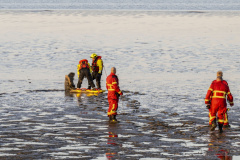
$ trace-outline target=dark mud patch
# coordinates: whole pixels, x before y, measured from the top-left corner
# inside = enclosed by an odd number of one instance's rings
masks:
[[[160,159],[217,159],[221,152],[230,157],[239,156],[239,127],[225,129],[223,134],[218,133],[218,130],[211,132],[205,122],[197,117],[185,116],[169,110],[163,111],[153,116],[150,115],[148,109],[142,108],[140,103],[131,96],[136,92],[124,92],[124,96],[120,99],[118,119],[119,123],[113,124],[109,124],[107,115],[108,103],[106,93],[94,95],[80,94],[67,94],[58,90],[35,90],[17,95],[1,97],[2,103],[4,100],[4,105],[2,105],[0,115],[0,142],[1,146],[0,151],[0,158],[3,159],[132,159],[149,159],[153,158]],[[139,92],[138,96],[142,96]],[[124,106],[120,104],[123,102]]]
[[[0,93],[0,97],[7,94],[8,93]]]
[[[46,89],[44,90],[27,90],[25,91],[29,93],[34,92],[62,92],[66,90],[60,89]]]

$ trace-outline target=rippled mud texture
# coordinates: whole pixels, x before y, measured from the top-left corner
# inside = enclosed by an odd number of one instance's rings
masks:
[[[193,11],[128,11],[70,10],[53,10],[49,11],[37,10],[1,10],[0,15],[0,32],[3,38],[0,39],[1,60],[0,81],[0,159],[105,159],[112,157],[112,159],[202,159],[216,159],[223,154],[231,156],[235,159],[239,158],[239,139],[240,131],[239,124],[240,118],[239,105],[239,69],[240,11],[204,11],[200,13]],[[90,56],[93,51],[103,57],[104,65],[104,72],[102,76],[102,85],[105,90],[106,77],[110,72],[111,67],[116,66],[121,89],[124,90],[124,96],[119,102],[119,124],[109,125],[107,114],[108,105],[106,93],[98,95],[70,95],[64,92],[64,76],[71,71],[76,71],[79,60]],[[226,130],[220,135],[217,130],[209,133],[208,122],[208,112],[205,108],[204,99],[210,84],[215,78],[217,70],[222,70],[234,97],[235,106],[229,110],[229,117],[231,128]],[[87,83],[85,79],[81,87],[87,88]]]
[[[133,159],[156,158],[179,159],[197,158],[202,159],[218,159],[217,154],[226,153],[230,156],[239,155],[239,133],[239,126],[224,130],[224,133],[219,134],[217,130],[211,133],[209,129],[201,119],[191,117],[183,116],[177,113],[164,111],[154,116],[148,114],[149,110],[142,108],[138,101],[131,98],[133,95],[144,96],[142,93],[128,91],[124,91],[125,95],[120,99],[119,106],[119,114],[117,118],[120,122],[116,124],[109,124],[107,114],[108,105],[106,93],[97,95],[75,94],[65,93],[61,90],[29,90],[24,93],[1,94],[1,100],[6,102],[1,107],[0,117],[1,121],[1,139],[0,158],[3,159]]]

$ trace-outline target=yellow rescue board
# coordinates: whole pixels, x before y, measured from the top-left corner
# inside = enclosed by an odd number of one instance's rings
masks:
[[[106,91],[107,90],[95,90],[87,89],[83,88],[85,89],[82,88],[80,89],[74,89],[70,90],[70,93],[102,93]]]

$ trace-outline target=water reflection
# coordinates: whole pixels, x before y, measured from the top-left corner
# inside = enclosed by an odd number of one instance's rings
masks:
[[[108,160],[117,159],[119,148],[120,146],[121,148],[121,144],[118,143],[118,130],[117,132],[118,127],[117,124],[109,124],[108,131],[108,133],[107,144],[111,147],[107,150],[106,155],[106,156]]]
[[[211,133],[209,141],[209,146],[208,144],[209,149],[208,150],[208,154],[209,156],[213,156],[213,155],[217,158],[221,160],[232,160],[232,156],[230,152],[230,148],[229,148],[225,145],[230,142],[227,141],[227,138],[226,133],[219,134],[213,133]]]
[[[92,96],[97,97],[101,94],[103,93],[89,93],[85,92],[81,93],[72,93],[68,91],[65,91],[65,101],[72,100],[74,99],[72,98],[76,98],[79,105],[80,107],[80,103],[84,101],[83,100],[87,97],[91,97]],[[86,103],[88,102],[87,100]]]
[[[84,95],[86,95],[88,97],[95,96],[97,96],[102,93],[85,93],[87,92],[79,93],[72,93],[68,91],[65,91],[65,97],[77,97],[78,98]]]
[[[65,95],[66,99],[68,97],[74,97],[74,94],[69,92],[70,91],[66,91],[65,89]]]

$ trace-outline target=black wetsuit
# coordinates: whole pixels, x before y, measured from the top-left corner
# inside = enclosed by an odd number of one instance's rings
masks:
[[[81,70],[80,68],[80,73],[78,82],[77,87],[77,88],[81,88],[82,80],[83,82],[84,77],[87,77],[88,81],[88,85],[89,83],[91,87],[94,88],[95,88],[95,86],[93,82],[92,76],[91,76],[89,68],[82,68]]]
[[[101,76],[102,74],[97,73],[99,72],[92,72],[92,78],[93,80],[96,79],[96,84],[98,89],[102,88],[101,87]]]

